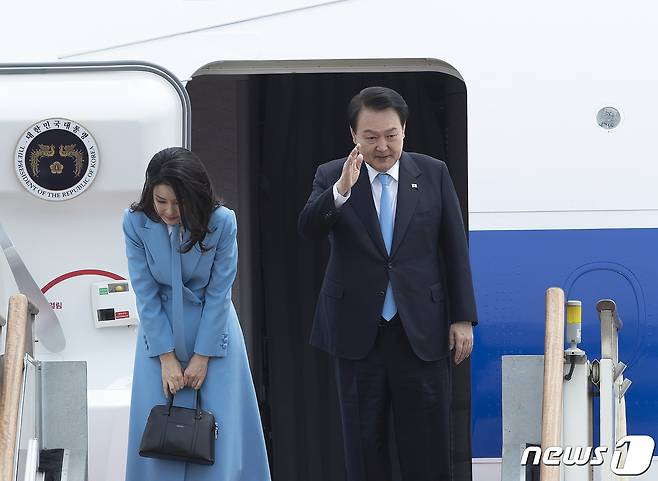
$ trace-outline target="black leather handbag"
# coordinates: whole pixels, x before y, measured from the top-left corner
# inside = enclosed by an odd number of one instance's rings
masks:
[[[153,407],[149,415],[142,438],[139,451],[140,456],[147,457],[182,461],[199,464],[212,465],[215,461],[215,442],[218,436],[218,426],[212,413],[201,409],[201,398],[199,390],[194,392],[196,409],[173,406],[174,396],[170,397],[167,405],[157,405]]]

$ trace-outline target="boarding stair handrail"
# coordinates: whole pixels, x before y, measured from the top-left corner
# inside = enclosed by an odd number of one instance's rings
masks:
[[[601,332],[601,357],[598,368],[600,409],[600,444],[609,448],[610,452],[616,448],[617,441],[627,435],[625,393],[631,385],[630,379],[625,379],[623,375],[626,365],[619,360],[618,338],[623,326],[614,301],[610,299],[598,300],[596,306],[599,316]],[[603,470],[601,474],[601,481],[617,479],[625,480],[627,478],[614,476],[609,470]],[[625,463],[627,447],[623,446],[621,450],[621,464]]]
[[[561,446],[563,378],[564,364],[563,355],[564,351],[565,299],[564,291],[559,288],[550,288],[546,291],[545,308],[544,370],[541,433],[541,448],[543,453],[548,447]],[[560,466],[552,466],[542,463],[540,467],[540,481],[560,481]]]
[[[23,293],[10,296],[6,328],[4,361],[0,375],[0,481],[14,481],[16,474],[16,465],[20,407],[24,365],[26,354],[32,356],[34,343],[33,328],[34,316],[39,312]]]

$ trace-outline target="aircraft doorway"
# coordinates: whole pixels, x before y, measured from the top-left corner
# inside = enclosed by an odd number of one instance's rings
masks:
[[[236,211],[238,219],[239,268],[234,295],[244,332],[265,427],[274,481],[338,481],[344,479],[342,441],[332,359],[308,345],[314,309],[328,253],[328,243],[306,241],[297,234],[297,216],[308,197],[317,165],[347,155],[352,148],[346,109],[350,98],[367,85],[382,85],[398,90],[408,103],[410,112],[404,147],[406,151],[420,152],[447,161],[468,226],[466,85],[455,70],[440,61],[410,61],[347,61],[261,63],[221,62],[200,69],[187,85],[192,107],[192,149],[201,156],[226,204]],[[453,375],[454,404],[453,413],[455,480],[471,479],[469,366],[463,364]]]

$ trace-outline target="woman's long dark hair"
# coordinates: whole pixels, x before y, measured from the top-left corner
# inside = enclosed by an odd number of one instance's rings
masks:
[[[156,153],[150,161],[146,171],[145,181],[140,200],[130,206],[133,211],[143,211],[153,222],[162,222],[154,207],[153,198],[153,190],[158,185],[169,185],[173,190],[177,200],[182,224],[186,230],[190,230],[191,238],[180,247],[182,253],[189,252],[196,243],[204,253],[207,249],[202,242],[206,234],[210,233],[209,224],[211,213],[222,204],[216,197],[211,180],[204,166],[197,155],[187,149],[179,147],[171,147]]]

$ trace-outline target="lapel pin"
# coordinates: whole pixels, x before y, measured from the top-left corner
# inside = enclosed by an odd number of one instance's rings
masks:
[[[412,183],[411,186],[412,189],[418,189],[418,185],[416,183]]]

